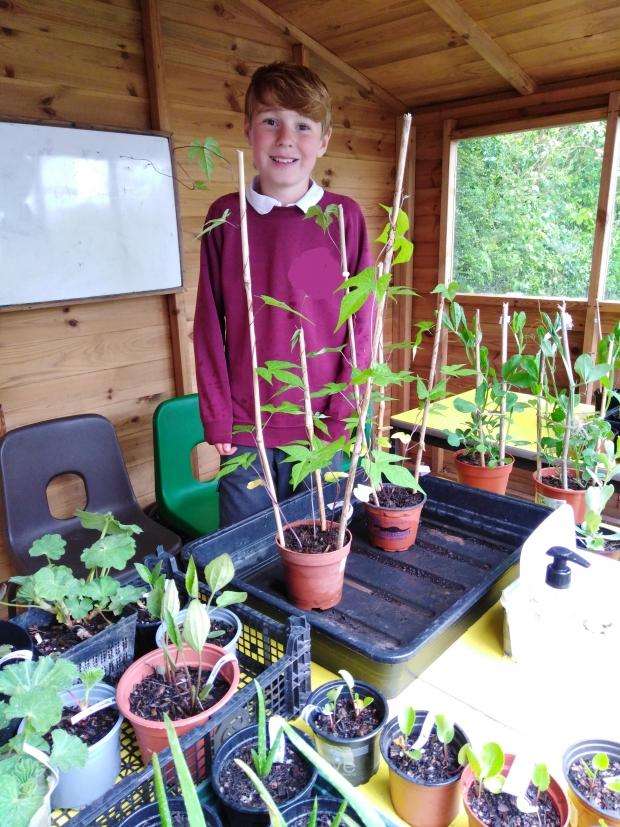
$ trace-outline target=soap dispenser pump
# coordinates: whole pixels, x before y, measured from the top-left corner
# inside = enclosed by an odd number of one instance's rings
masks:
[[[571,581],[571,569],[568,562],[576,563],[586,568],[590,568],[590,563],[584,558],[572,551],[564,547],[559,546],[555,546],[546,551],[547,555],[552,557],[553,561],[547,566],[545,582],[549,586],[555,589],[565,589],[569,588]]]

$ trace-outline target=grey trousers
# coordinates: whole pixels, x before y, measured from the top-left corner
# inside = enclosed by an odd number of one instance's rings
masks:
[[[219,481],[219,503],[221,528],[238,522],[271,506],[271,501],[263,485],[251,490],[247,488],[248,481],[256,480],[261,469],[258,455],[250,468],[239,468]],[[284,461],[286,454],[278,448],[266,449],[279,504],[291,496],[307,490],[306,481],[302,482],[295,491],[292,491],[290,479],[292,463]],[[332,468],[339,469],[342,464],[342,456],[340,452],[333,457]],[[244,446],[237,446],[237,453],[256,453],[255,449]]]

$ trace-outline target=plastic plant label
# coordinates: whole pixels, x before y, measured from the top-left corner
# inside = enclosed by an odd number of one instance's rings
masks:
[[[537,812],[538,808],[527,799],[526,794],[528,788],[532,777],[532,769],[533,763],[530,759],[520,755],[515,755],[514,759],[502,788],[502,792],[514,796],[516,800],[516,805],[519,810],[526,814],[532,814]]]
[[[420,750],[427,743],[433,729],[435,722],[435,712],[429,710],[424,721],[419,734],[413,745],[408,749],[415,750]]]
[[[275,741],[282,727],[282,719],[278,716],[274,716],[268,719],[268,738],[270,747]],[[279,741],[279,745],[274,758],[274,763],[283,763],[285,759],[285,735],[283,734]]]

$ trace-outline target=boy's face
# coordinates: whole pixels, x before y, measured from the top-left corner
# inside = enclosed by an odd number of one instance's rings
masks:
[[[289,201],[299,199],[307,189],[309,180],[317,159],[325,154],[331,133],[331,129],[324,135],[320,123],[291,110],[259,105],[253,115],[251,123],[245,123],[245,132],[252,150],[254,164],[259,174],[261,188],[264,194],[289,196]]]

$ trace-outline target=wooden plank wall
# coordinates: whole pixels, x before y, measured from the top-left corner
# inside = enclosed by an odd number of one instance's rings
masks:
[[[144,506],[154,499],[151,417],[159,402],[175,394],[166,298],[155,296],[0,313],[0,401],[7,429],[60,416],[89,412],[105,414],[115,425],[136,495]],[[18,3],[0,3],[0,117],[149,129],[149,105],[139,0],[22,0]],[[166,95],[175,142],[180,148],[196,137],[216,136],[226,151],[245,144],[242,132],[244,95],[251,73],[260,63],[291,59],[291,44],[283,36],[227,0],[161,0]],[[359,94],[353,84],[317,62],[316,66],[330,86],[334,97],[335,135],[328,155],[320,162],[318,178],[323,185],[359,199],[367,214],[372,238],[378,234],[382,221],[377,202],[389,203],[394,164],[395,122],[393,114]],[[209,193],[180,188],[188,329],[191,338],[197,282],[199,245],[195,238],[211,200],[236,187],[231,173],[220,165]],[[69,514],[79,501],[79,487],[70,481],[56,486],[51,500],[55,512]],[[200,451],[201,476],[212,473],[218,462],[213,449]],[[0,539],[0,581],[11,572]]]
[[[414,288],[421,295],[413,301],[413,322],[432,318],[437,299],[429,293],[437,283],[439,262],[441,189],[442,174],[443,126],[445,119],[454,118],[456,130],[486,124],[500,124],[516,120],[527,120],[549,115],[558,115],[563,119],[569,112],[597,108],[604,112],[610,92],[619,84],[617,80],[586,87],[565,86],[524,98],[502,98],[447,104],[416,112],[415,221],[414,231],[415,251],[413,265]],[[470,320],[476,307],[480,307],[485,342],[490,348],[492,358],[497,360],[500,352],[499,320],[503,298],[463,296],[459,298]],[[585,299],[566,303],[573,320],[570,343],[574,358],[582,352],[587,303]],[[539,311],[555,312],[558,301],[533,298],[510,299],[510,310],[525,310],[530,332],[536,326]],[[522,496],[530,496],[532,485],[528,473],[515,470],[511,478],[511,491]],[[604,302],[601,306],[602,325],[605,333],[620,316],[620,302]],[[419,353],[414,367],[421,375],[427,375],[430,363],[431,339]],[[447,363],[465,362],[461,349],[454,342],[449,341]],[[471,381],[450,379],[449,390],[454,393],[472,386]],[[454,476],[452,452],[444,452],[443,474]],[[412,393],[412,406],[417,403]]]

